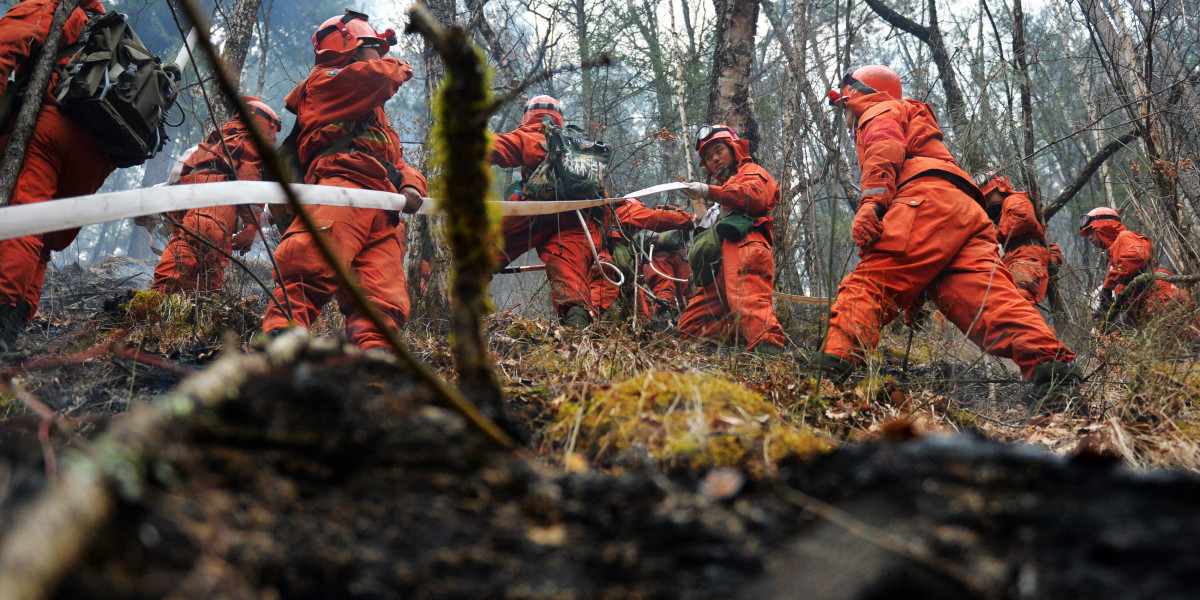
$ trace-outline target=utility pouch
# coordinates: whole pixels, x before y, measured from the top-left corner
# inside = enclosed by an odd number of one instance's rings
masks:
[[[753,226],[755,219],[744,213],[737,212],[733,212],[720,219],[714,228],[718,236],[729,241],[739,241],[747,235]]]
[[[722,256],[722,240],[715,227],[702,231],[694,236],[688,255],[688,259],[692,272],[692,284],[699,288],[709,285],[715,280],[717,271],[721,268]]]

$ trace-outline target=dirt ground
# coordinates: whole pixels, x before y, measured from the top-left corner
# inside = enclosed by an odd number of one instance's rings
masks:
[[[666,355],[681,374],[714,360],[713,353],[682,348],[678,340],[645,332],[643,353],[610,361],[614,335],[602,330],[570,340],[557,327],[517,320],[491,330],[514,413],[528,416],[535,433],[530,449],[507,453],[488,444],[456,414],[432,404],[430,390],[389,359],[328,350],[310,353],[239,389],[223,405],[176,418],[154,457],[110,485],[119,502],[115,516],[92,535],[87,552],[54,593],[65,598],[1191,598],[1200,561],[1200,479],[1186,472],[1130,470],[1105,443],[1079,444],[1070,458],[937,425],[926,414],[946,415],[945,401],[907,399],[904,419],[893,419],[895,382],[798,407],[796,382],[771,365],[736,356],[722,372],[779,412],[703,415],[708,440],[759,427],[762,435],[747,442],[767,455],[775,421],[811,429],[833,449],[738,459],[729,464],[665,464],[643,443],[613,453],[596,442],[582,455],[566,451],[567,440],[548,435],[563,404],[616,397],[622,382]],[[129,321],[99,294],[38,324],[44,338],[16,359],[27,367],[15,381],[59,415],[53,427],[8,393],[0,428],[0,546],[49,487],[47,471],[77,468],[71,453],[87,453],[128,410],[162,410],[162,398],[183,377],[249,341],[194,331],[185,343],[152,327],[130,336]],[[411,340],[417,352],[445,373],[450,364],[443,342]],[[105,294],[120,298],[123,272],[115,268]],[[661,414],[637,413],[643,423],[665,418]]]

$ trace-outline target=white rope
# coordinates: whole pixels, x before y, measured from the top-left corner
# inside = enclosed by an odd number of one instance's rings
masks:
[[[662,272],[654,265],[653,256],[655,246],[652,242],[649,247],[648,256],[648,261],[651,269],[655,271],[659,275],[669,280],[682,283],[688,283],[689,279],[681,279],[670,276]]]
[[[274,182],[250,181],[229,181],[200,184],[164,186],[76,197],[0,208],[0,240],[61,230],[129,218],[175,211],[216,206],[251,204],[287,204],[281,185]],[[407,201],[405,195],[381,191],[325,186],[296,184],[291,187],[305,204],[388,210],[403,210]],[[496,207],[503,216],[526,216],[558,213],[595,207],[617,202],[622,198],[608,198],[591,200],[542,202],[528,201],[517,202],[503,201],[488,202],[489,207]],[[417,214],[437,214],[436,200],[426,197]]]
[[[242,204],[287,204],[281,185],[274,182],[250,181],[229,181],[202,184],[165,186],[89,195],[0,208],[0,240],[67,229],[128,218],[189,209]],[[325,186],[294,184],[292,188],[304,204],[340,206],[400,211],[406,206],[407,199],[404,195],[381,191]],[[568,201],[492,201],[488,206],[498,208],[502,216],[531,216],[561,213],[615,203],[626,199],[685,188],[686,184],[677,182],[658,185],[636,191],[621,197]],[[431,198],[423,198],[423,203],[416,214],[437,214],[437,201]]]
[[[577,210],[575,212],[586,235],[596,263],[599,267],[599,271],[602,277],[606,282],[615,287],[621,287],[625,281],[624,273],[612,263],[601,261],[594,241],[591,235],[590,230],[581,212]],[[610,267],[618,275],[618,281],[615,282],[604,273],[604,266]]]

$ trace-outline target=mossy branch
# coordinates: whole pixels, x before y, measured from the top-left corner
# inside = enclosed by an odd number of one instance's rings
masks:
[[[491,191],[491,172],[489,161],[491,141],[485,122],[490,103],[490,74],[480,50],[472,44],[466,31],[458,25],[444,29],[421,3],[409,10],[410,20],[407,31],[421,34],[441,56],[445,67],[446,76],[434,99],[433,159],[442,176],[434,182],[447,221],[445,230],[455,267],[452,277],[452,312],[454,319],[452,345],[456,356],[460,387],[494,420],[504,420],[503,391],[493,370],[491,358],[483,338],[483,316],[489,311],[487,286],[495,267],[492,249],[494,245],[494,225],[489,217],[486,201]]]

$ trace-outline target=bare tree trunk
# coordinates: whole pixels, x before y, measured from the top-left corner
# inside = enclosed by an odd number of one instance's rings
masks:
[[[470,15],[470,21],[468,27],[479,36],[487,50],[488,54],[504,79],[506,86],[515,86],[521,81],[521,77],[516,72],[509,55],[496,32],[488,21],[483,11],[487,0],[467,0],[467,5]]]
[[[79,0],[61,0],[54,12],[48,34],[37,56],[24,100],[15,118],[11,136],[4,153],[3,162],[0,166],[0,206],[7,206],[11,200],[11,196],[22,168],[28,145],[40,111],[44,92],[48,85],[65,23],[78,5]]]
[[[441,218],[425,216],[414,216],[408,219],[407,262],[405,267],[408,290],[412,306],[410,320],[421,316],[440,329],[446,325],[443,320],[451,315],[449,293],[449,255],[438,234]],[[435,47],[427,39],[421,52],[425,67],[427,104],[430,110],[428,122],[432,123],[434,101],[438,87],[445,77],[445,67]],[[430,12],[442,27],[448,27],[454,20],[455,0],[432,0],[426,4]],[[428,262],[432,267],[430,277],[422,293],[421,279],[423,262]],[[433,172],[426,172],[431,181],[436,177]]]
[[[759,139],[757,124],[754,116],[750,82],[759,9],[758,0],[714,0],[717,36],[715,46],[707,116],[710,124],[723,123],[729,126],[743,138],[749,140],[752,153],[756,153]]]
[[[576,40],[578,47],[580,64],[586,64],[591,56],[589,31],[588,8],[590,4],[590,0],[571,0],[574,14]],[[593,119],[594,101],[594,85],[592,69],[584,69],[580,71],[581,83],[581,109],[584,116],[583,128],[587,131]]]
[[[674,0],[668,0],[671,23],[670,22],[672,45],[672,61],[675,75],[674,86],[675,98],[679,114],[681,131],[680,142],[686,174],[688,181],[696,181],[693,167],[690,141],[692,137],[688,124],[684,90],[684,75],[682,64],[679,35],[675,19]],[[703,204],[698,201],[694,203],[694,208],[698,209]],[[686,0],[682,2],[686,8]]]
[[[255,92],[255,97],[261,97],[265,84],[268,62],[270,43],[270,20],[275,0],[269,0],[266,8],[263,12],[262,20],[260,24],[260,46],[261,50],[260,65]]]
[[[233,77],[240,83],[258,12],[263,0],[237,0],[232,11],[228,15],[227,27],[228,33],[224,46],[222,57]],[[231,103],[222,94],[213,94],[213,117],[205,122],[203,137],[207,137],[214,129],[220,127],[235,115],[235,111]]]

